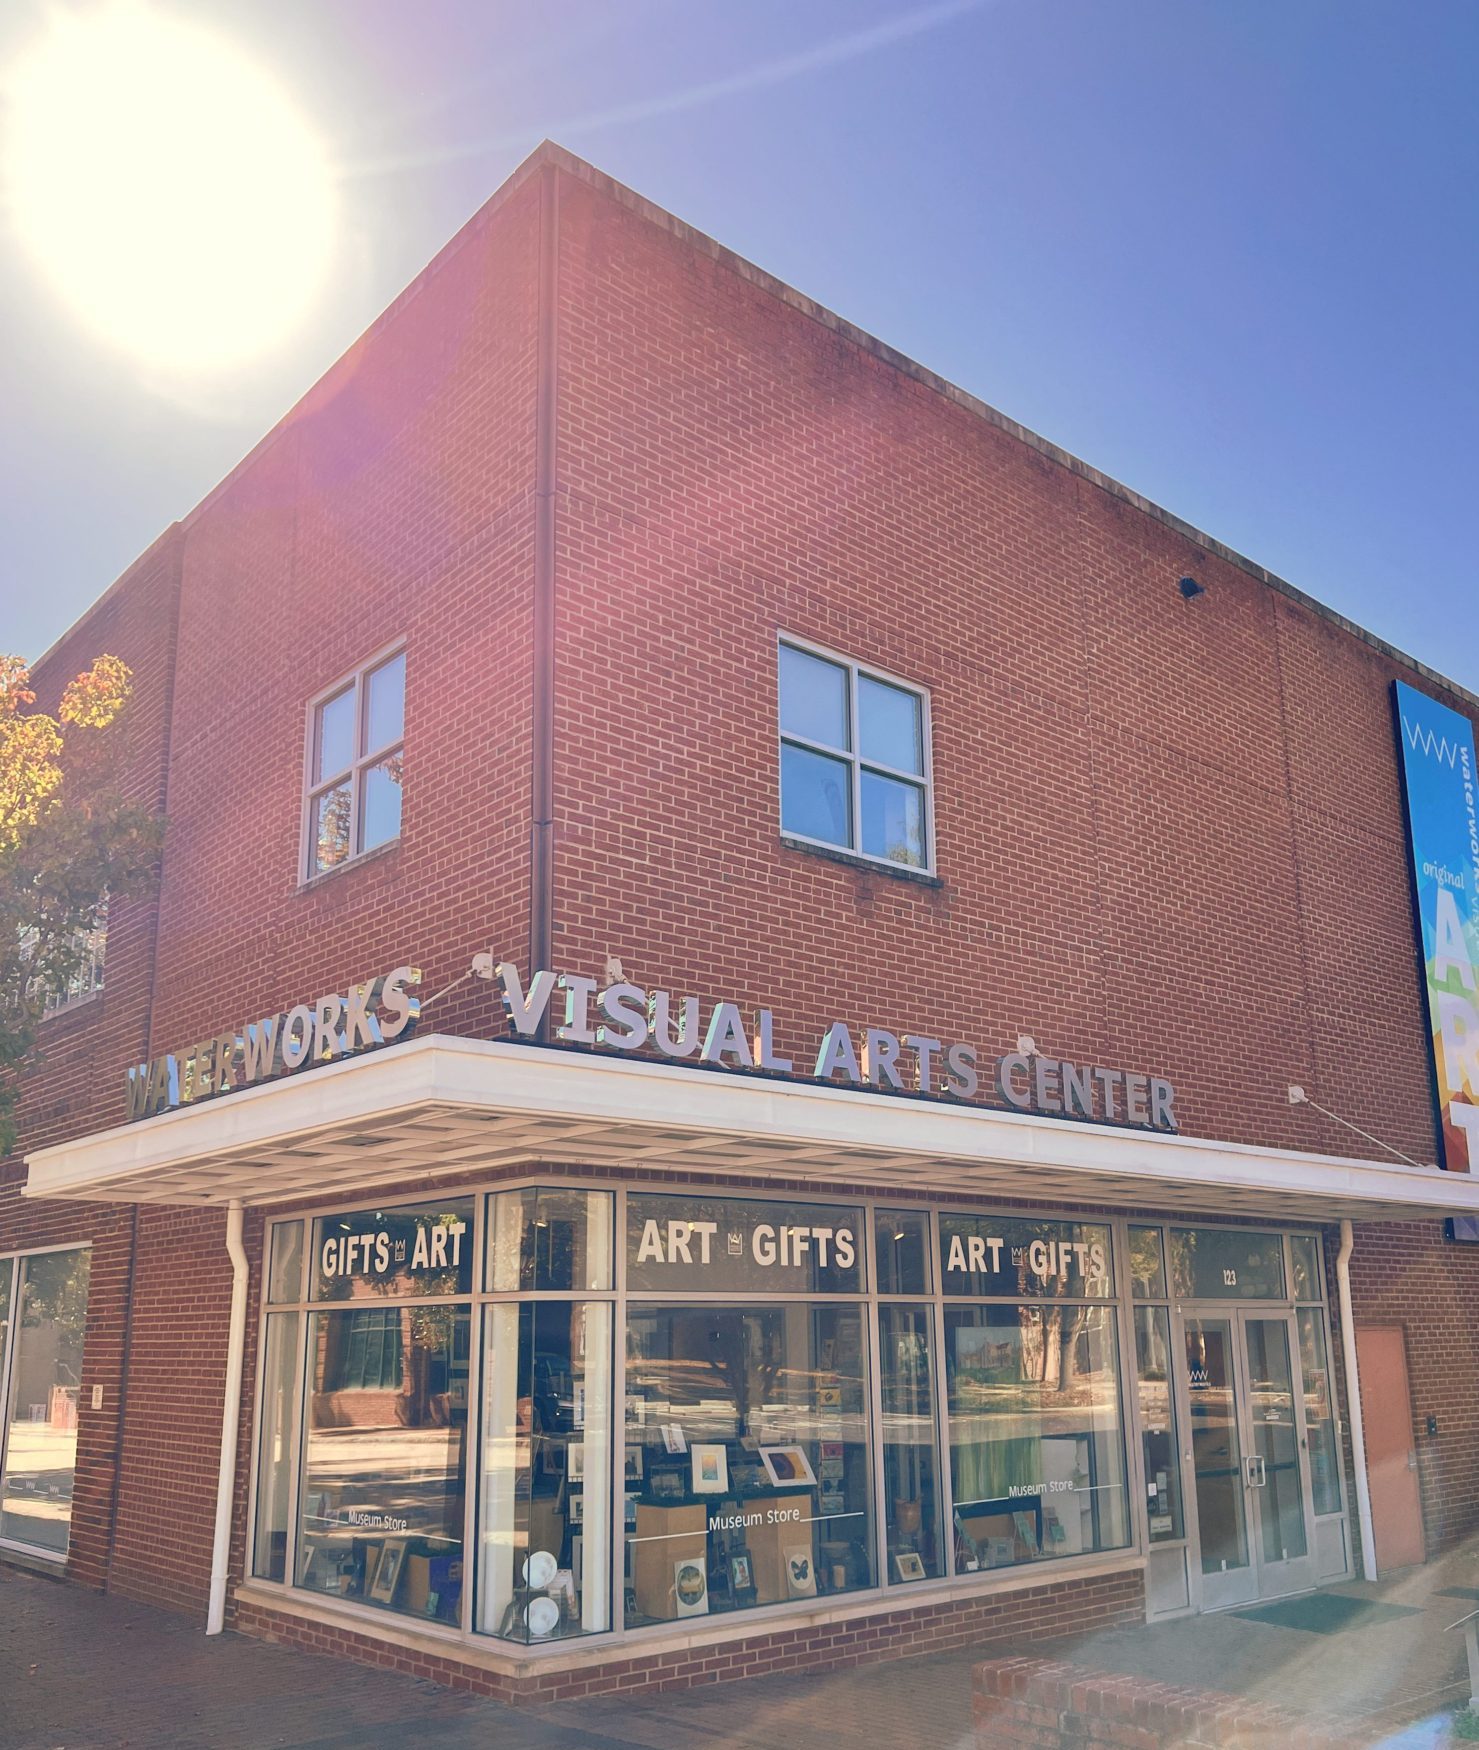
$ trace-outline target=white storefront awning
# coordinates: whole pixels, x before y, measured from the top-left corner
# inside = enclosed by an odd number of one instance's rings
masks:
[[[1479,1213],[1479,1178],[1399,1164],[1205,1140],[843,1088],[510,1043],[433,1035],[52,1147],[28,1155],[28,1197],[188,1205],[264,1205],[367,1191],[384,1185],[509,1167],[576,1164],[856,1187],[868,1191],[1003,1197],[1019,1202],[1136,1207],[1298,1221],[1395,1220]]]

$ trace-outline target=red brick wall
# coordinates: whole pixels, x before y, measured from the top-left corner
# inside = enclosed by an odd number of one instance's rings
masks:
[[[20,1118],[22,1152],[120,1123],[126,1065],[409,960],[423,966],[427,995],[452,979],[483,946],[513,951],[527,936],[531,524],[536,190],[530,182],[489,209],[202,507],[161,541],[52,655],[40,677],[43,700],[103,648],[135,667],[138,795],[169,817],[162,881],[150,899],[116,907],[110,920],[105,997],[43,1026],[43,1056],[28,1080]],[[0,1249],[96,1235],[71,1571],[166,1604],[197,1608],[208,1581],[230,1285],[221,1213],[142,1209],[130,1312],[126,1245],[134,1214],[105,1206],[21,1203],[19,1158],[0,1170]],[[384,644],[407,639],[406,793],[400,846],[304,889],[297,878],[306,700]],[[427,1014],[441,1028],[487,1030],[489,1003],[482,986]],[[117,1454],[123,1467],[111,1555],[108,1530]],[[120,1419],[117,1396],[126,1345],[129,1401]],[[103,1412],[85,1402],[93,1379],[106,1386]]]
[[[110,904],[104,992],[40,1023],[35,1063],[25,1082],[17,1115],[21,1149],[0,1164],[0,1252],[91,1242],[92,1250],[87,1323],[79,1407],[77,1462],[68,1571],[87,1584],[101,1585],[107,1572],[125,1372],[132,1210],[104,1205],[40,1203],[22,1199],[22,1151],[116,1123],[122,1070],[146,1050],[150,983],[157,915],[157,895],[151,892]],[[113,590],[37,664],[33,676],[38,709],[54,711],[66,682],[104,652],[124,659],[134,673],[131,704],[114,732],[123,739],[122,786],[130,801],[155,813],[164,807],[181,542],[177,526],[166,532],[128,571]],[[102,1408],[92,1408],[93,1388],[102,1388]]]
[[[781,1050],[795,1056],[824,1019],[886,1022],[1001,1049],[1029,1030],[1047,1051],[1172,1074],[1185,1129],[1203,1135],[1346,1153],[1355,1139],[1284,1099],[1290,1080],[1422,1159],[1435,1152],[1387,691],[1393,659],[966,406],[590,176],[560,176],[555,945],[561,966],[596,973],[611,952],[639,982],[774,1006]],[[413,957],[435,991],[485,946],[521,960],[527,935],[537,187],[528,177],[487,209],[258,450],[67,639],[43,677],[51,687],[104,647],[138,671],[139,783],[171,821],[158,899],[118,910],[103,1001],[53,1023],[22,1114],[27,1149],[116,1123],[124,1065]],[[142,1211],[129,1315],[126,1210],[19,1205],[14,1162],[0,1172],[0,1250],[38,1234],[97,1236],[87,1375],[109,1384],[103,1412],[84,1410],[74,1571],[102,1575],[114,1453],[123,1452],[114,1584],[192,1607],[204,1593],[229,1283],[219,1214]],[[928,685],[933,699],[939,880],[913,883],[784,847],[776,798],[775,637],[786,630]],[[407,638],[406,794],[400,846],[305,888],[297,880],[305,702],[369,653]],[[1415,1395],[1454,1394],[1424,1486],[1442,1538],[1479,1520],[1479,1453],[1449,1381],[1470,1375],[1479,1261],[1425,1232],[1417,1251],[1444,1279]],[[1363,1235],[1356,1272],[1362,1307],[1396,1305],[1409,1290],[1402,1236]],[[488,988],[469,986],[426,1017],[440,1031],[492,1031]],[[128,1328],[129,1408],[120,1429],[116,1394]],[[1208,592],[1186,605],[1175,582],[1190,571]]]
[[[1009,1048],[1020,1030],[1056,1055],[1158,1068],[1177,1080],[1183,1126],[1193,1134],[1345,1153],[1354,1139],[1285,1099],[1292,1080],[1408,1151],[1434,1159],[1425,1033],[1418,996],[1388,684],[1399,668],[1366,644],[1019,441],[615,198],[567,177],[562,192],[557,942],[565,964],[594,972],[613,951],[638,983],[773,1002],[787,1053],[839,1015]],[[774,643],[782,631],[816,641],[932,689],[939,885],[923,886],[784,847],[779,834]],[[1208,592],[1188,605],[1175,586],[1190,571]]]

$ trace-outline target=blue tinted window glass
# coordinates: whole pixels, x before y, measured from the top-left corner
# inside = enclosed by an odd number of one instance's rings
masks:
[[[401,739],[403,734],[404,708],[405,658],[403,651],[372,672],[367,678],[366,728],[364,753],[371,753]]]
[[[396,753],[365,771],[363,779],[361,822],[361,850],[367,850],[398,837],[401,825],[401,792],[402,754]]]
[[[862,850],[870,855],[918,867],[924,866],[924,817],[923,794],[919,787],[865,770],[861,776],[862,820]]]
[[[780,719],[782,731],[844,750],[850,747],[848,723],[847,671],[838,665],[784,645],[780,651]]]
[[[354,755],[353,739],[354,725],[354,690],[351,686],[319,708],[315,751],[314,784],[349,768]]]
[[[919,775],[923,773],[920,699],[916,695],[866,676],[859,679],[859,740],[863,758]]]
[[[787,744],[781,749],[782,830],[847,848],[852,842],[850,768],[847,763]]]

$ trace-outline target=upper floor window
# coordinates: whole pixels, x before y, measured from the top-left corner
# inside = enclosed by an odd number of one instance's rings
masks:
[[[28,996],[41,998],[43,1015],[49,1016],[102,992],[106,954],[108,901],[106,894],[98,905],[92,926],[79,930],[71,940],[65,970],[52,975],[37,975],[27,985]],[[37,932],[32,928],[21,933],[20,948],[22,961],[32,961],[37,948]]]
[[[846,660],[782,641],[779,651],[780,780],[782,829],[786,834],[881,861],[923,869],[930,867],[931,814],[928,695]]]
[[[306,783],[305,877],[311,878],[400,836],[404,720],[405,654],[403,649],[371,661],[315,699],[309,707]]]

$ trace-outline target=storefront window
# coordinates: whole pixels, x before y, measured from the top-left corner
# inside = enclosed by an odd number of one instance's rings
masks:
[[[1169,1311],[1163,1306],[1142,1306],[1134,1309],[1137,1383],[1147,1501],[1149,1535],[1152,1542],[1179,1539],[1183,1534],[1180,1463],[1170,1371]]]
[[[458,1621],[463,1567],[464,1445],[467,1432],[469,1312],[464,1306],[402,1304],[368,1314],[358,1309],[313,1313],[309,1328],[309,1391],[300,1523],[299,1585],[409,1615],[450,1622]]]
[[[1129,1249],[1129,1269],[1134,1297],[1138,1299],[1163,1300],[1167,1297],[1161,1230],[1157,1227],[1132,1226],[1128,1229]]]
[[[861,1209],[804,1203],[645,1194],[629,1196],[627,1222],[627,1286],[630,1291],[672,1294],[694,1289],[712,1293],[854,1294],[863,1291],[863,1219]]]
[[[1176,1229],[1171,1230],[1171,1268],[1173,1293],[1178,1299],[1218,1299],[1283,1298],[1285,1293],[1282,1235],[1220,1228]]]
[[[925,1212],[878,1210],[875,1219],[877,1279],[880,1294],[925,1295],[931,1291],[929,1217]]]
[[[524,1643],[604,1631],[610,1628],[612,1306],[606,1301],[503,1302],[485,1308],[484,1405],[479,1595],[476,1625],[481,1631]]]
[[[631,1306],[627,1316],[626,1463],[635,1498],[628,1506],[623,1582],[628,1625],[648,1624],[852,1591],[875,1584],[868,1428],[865,1311],[859,1304],[791,1303],[754,1306]]]
[[[490,1197],[490,1240],[486,1287],[493,1292],[587,1291],[611,1289],[613,1200],[610,1193],[531,1187]]]
[[[303,1298],[302,1277],[302,1257],[304,1225],[301,1221],[280,1221],[272,1227],[270,1262],[268,1276],[268,1298],[271,1303],[296,1302]]]
[[[947,1306],[945,1313],[947,1394],[958,1569],[996,1568],[1121,1547],[1129,1540],[1129,1523],[1113,1306],[1032,1303],[1017,1305]]]
[[[466,1196],[412,1207],[366,1210],[320,1219],[314,1223],[314,1300],[383,1302],[389,1296],[445,1297],[469,1294],[473,1282],[473,1200]]]
[[[252,1572],[257,1576],[282,1583],[286,1576],[286,1554],[290,1511],[289,1492],[292,1471],[290,1447],[296,1419],[296,1383],[301,1314],[291,1312],[270,1315],[266,1327],[262,1390],[258,1423],[258,1461]]]
[[[1306,1425],[1314,1512],[1319,1515],[1340,1512],[1339,1454],[1323,1316],[1319,1309],[1301,1308],[1296,1313],[1300,1350]]]
[[[1290,1251],[1294,1298],[1299,1301],[1317,1302],[1323,1299],[1323,1278],[1320,1243],[1317,1236],[1302,1234],[1290,1235]]]
[[[5,1431],[4,1472],[0,1480],[0,1536],[59,1557],[68,1547],[76,1454],[78,1415],[90,1265],[89,1249],[77,1248],[22,1257],[14,1268],[15,1318],[8,1425]]]
[[[461,1621],[466,1445],[468,1427],[474,1200],[455,1197],[418,1205],[355,1211],[314,1221],[311,1258],[312,1299],[322,1304],[308,1316],[306,1410],[302,1444],[295,1582],[304,1588],[399,1613],[449,1623]],[[296,1318],[273,1313],[266,1332],[254,1564],[272,1578],[280,1523],[287,1516],[287,1406],[282,1407],[283,1428],[274,1427],[273,1393],[287,1397],[297,1339]],[[285,1294],[293,1273],[294,1238],[273,1229],[271,1272]]]
[[[907,1304],[879,1307],[883,1472],[888,1548],[887,1579],[894,1584],[941,1576],[944,1566],[933,1365],[933,1307]]]
[[[943,1287],[947,1296],[1035,1296],[1107,1299],[1112,1293],[1110,1233],[1107,1225],[995,1217],[943,1214],[940,1218]]]

